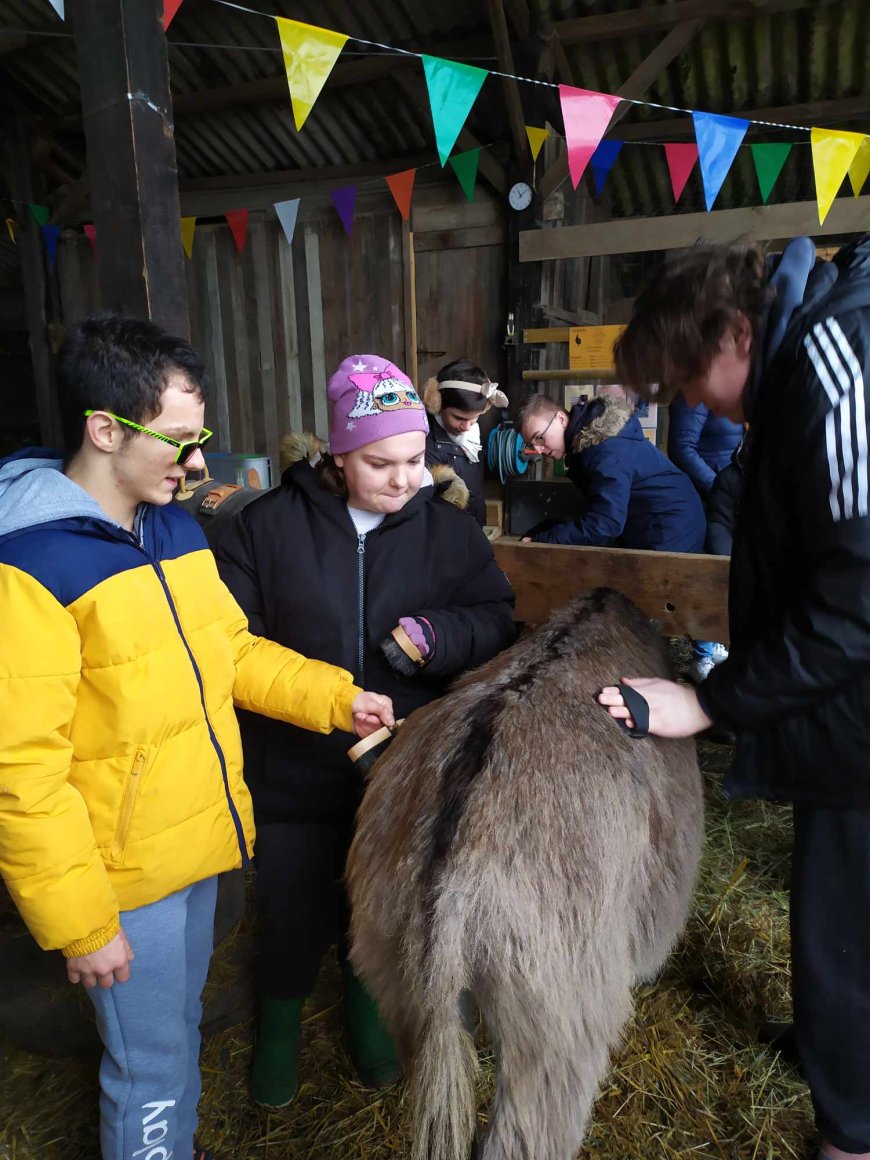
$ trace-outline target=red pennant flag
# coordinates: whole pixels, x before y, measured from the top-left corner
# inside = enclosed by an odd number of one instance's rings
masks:
[[[618,96],[562,85],[558,85],[564,124],[570,173],[572,185],[576,188],[588,163],[598,146],[620,101]]]
[[[163,27],[165,33],[174,18],[183,1],[184,0],[164,0]]]
[[[416,169],[409,170],[387,176],[386,181],[390,189],[403,220],[407,221],[409,217],[412,195],[416,173]]]
[[[245,244],[249,213],[248,209],[239,209],[225,212],[225,217],[233,236],[239,254],[243,251]]]
[[[96,229],[94,224],[85,224],[83,227],[84,232],[90,243],[95,254],[96,254]]]
[[[664,147],[675,201],[679,200],[694,166],[698,160],[699,150],[696,142],[690,143],[666,143]]]

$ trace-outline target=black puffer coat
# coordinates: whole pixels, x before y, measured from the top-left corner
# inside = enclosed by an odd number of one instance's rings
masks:
[[[436,416],[429,412],[428,417],[430,429],[426,442],[425,459],[427,466],[443,465],[451,467],[467,486],[469,493],[468,510],[481,526],[485,523],[484,472],[483,450],[477,463],[470,460],[462,448],[452,441]]]
[[[248,506],[225,530],[215,548],[220,574],[249,618],[250,630],[313,657],[349,669],[360,686],[392,697],[397,719],[444,693],[451,678],[490,659],[514,640],[512,591],[477,523],[429,486],[365,537],[358,536],[344,501],[325,491],[306,459],[286,469],[279,487]],[[360,797],[361,781],[345,754],[355,739],[344,733],[322,736],[258,716],[244,715],[245,775],[253,794],[258,820],[327,821],[352,816]],[[398,678],[378,647],[402,616],[424,615],[434,629],[437,644],[431,662],[412,679]]]

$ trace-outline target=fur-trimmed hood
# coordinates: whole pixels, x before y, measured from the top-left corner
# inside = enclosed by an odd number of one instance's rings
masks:
[[[601,404],[599,411],[590,421],[583,423],[585,416],[577,415],[582,425],[576,430],[572,430],[573,422],[578,408],[573,408],[569,418],[568,441],[571,452],[578,453],[620,434],[633,415],[633,408],[627,401],[608,395],[597,396],[592,405]]]
[[[466,484],[451,466],[441,464],[436,464],[425,470],[423,488],[428,486],[433,487],[436,494],[461,510],[465,510],[469,502],[469,490]],[[280,441],[280,465],[282,473],[289,467],[298,462],[308,460],[313,466],[326,449],[326,443],[312,432],[286,434]]]

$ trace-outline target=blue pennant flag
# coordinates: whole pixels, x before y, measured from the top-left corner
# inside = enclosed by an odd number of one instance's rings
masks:
[[[44,224],[39,226],[43,237],[50,266],[54,266],[56,258],[58,241],[60,232],[60,227],[52,224]]]
[[[592,157],[590,162],[593,173],[596,195],[601,195],[612,167],[623,145],[623,141],[611,140],[603,140],[598,145]]]
[[[711,210],[750,124],[748,120],[727,116],[692,111],[707,210]]]

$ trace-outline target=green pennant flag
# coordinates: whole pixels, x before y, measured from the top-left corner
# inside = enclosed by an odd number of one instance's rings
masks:
[[[449,161],[466,196],[469,201],[473,201],[481,148],[479,147],[450,157]]]
[[[48,223],[50,215],[50,207],[43,205],[30,203],[29,207],[33,217],[39,226],[43,226]]]
[[[766,205],[771,192],[792,149],[791,143],[773,143],[771,144],[754,144],[750,146],[762,197],[762,202]]]
[[[422,54],[422,59],[429,96],[438,152],[442,166],[444,166],[482,86],[488,74],[486,70],[465,64]]]

